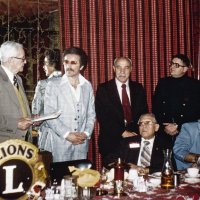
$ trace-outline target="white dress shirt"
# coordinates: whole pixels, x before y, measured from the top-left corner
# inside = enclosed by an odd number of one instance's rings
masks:
[[[130,92],[129,83],[128,79],[126,83],[121,83],[119,80],[115,79],[117,87],[118,92],[120,97],[121,103],[122,101],[122,84],[125,84],[126,85],[126,89],[130,104],[131,106],[130,96]]]

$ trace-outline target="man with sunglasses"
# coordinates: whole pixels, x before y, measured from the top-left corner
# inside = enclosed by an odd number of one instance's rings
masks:
[[[170,143],[172,148],[175,140],[178,134],[182,124],[186,122],[195,121],[200,118],[200,82],[197,80],[188,76],[187,73],[189,68],[191,68],[191,63],[189,59],[186,55],[182,54],[178,54],[173,56],[171,62],[169,63],[170,71],[171,76],[160,79],[156,87],[155,92],[153,98],[153,104],[152,108],[155,115],[160,125],[161,124],[164,131],[163,137]]]
[[[31,136],[30,131],[28,131],[32,124],[30,117],[30,111],[29,106],[25,92],[23,87],[22,80],[18,74],[19,72],[23,72],[24,66],[26,63],[25,53],[22,44],[12,41],[7,41],[2,44],[0,50],[0,59],[1,63],[0,70],[0,143],[9,139],[18,139],[31,141]]]
[[[60,78],[55,79],[48,83],[45,93],[44,102],[44,114],[52,113],[60,110],[61,114],[58,118],[51,120],[47,121],[48,125],[50,128],[47,139],[46,139],[49,146],[47,150],[52,152],[53,158],[53,162],[58,162],[75,160],[86,159],[87,157],[89,139],[90,139],[94,126],[95,119],[94,96],[92,87],[90,82],[83,77],[80,73],[81,70],[83,70],[87,63],[87,56],[85,52],[81,49],[77,47],[72,47],[65,50],[63,54],[63,62],[64,66],[65,74]]]

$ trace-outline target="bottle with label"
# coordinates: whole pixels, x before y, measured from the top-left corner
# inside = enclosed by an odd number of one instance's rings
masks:
[[[162,170],[161,179],[161,188],[166,189],[170,189],[174,188],[174,173],[172,164],[171,159],[172,151],[170,149],[166,149],[165,151],[164,149],[164,162]]]
[[[124,165],[121,160],[119,157],[115,165],[114,170],[114,193],[117,194],[121,194],[123,193],[123,189],[124,173]]]

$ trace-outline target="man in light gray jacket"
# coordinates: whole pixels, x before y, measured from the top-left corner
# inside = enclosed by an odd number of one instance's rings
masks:
[[[57,49],[50,49],[45,51],[44,63],[43,68],[45,72],[45,73],[48,78],[43,80],[38,81],[35,91],[34,97],[32,103],[32,114],[37,116],[38,115],[44,115],[44,100],[45,90],[47,86],[48,82],[55,78],[61,77],[62,74],[61,71],[56,70],[61,68],[60,61],[60,51]],[[41,150],[45,149],[47,135],[48,133],[48,125],[45,120],[39,126],[35,126],[35,128],[38,132],[38,148]]]
[[[200,167],[200,120],[197,121],[183,124],[179,135],[178,135],[173,148],[174,154],[176,160],[177,168],[178,170],[182,170],[187,168],[190,167],[196,167],[196,166]]]
[[[83,50],[77,47],[73,47],[65,50],[63,56],[63,62],[64,66],[65,74],[60,78],[55,79],[48,83],[45,93],[44,102],[44,114],[47,114],[55,112],[59,110],[63,113],[56,119],[46,120],[50,128],[49,130],[50,132],[47,137],[48,143],[47,150],[52,152],[53,158],[53,162],[57,162],[74,160],[85,159],[87,158],[88,146],[88,142],[90,138],[93,131],[95,120],[94,96],[92,87],[90,82],[85,79],[79,72],[86,66],[87,62],[87,56]]]

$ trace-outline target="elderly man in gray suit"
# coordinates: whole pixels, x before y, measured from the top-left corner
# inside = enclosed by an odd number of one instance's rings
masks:
[[[0,143],[9,139],[14,139],[31,140],[31,136],[28,131],[29,127],[33,124],[30,118],[30,111],[28,103],[22,83],[20,76],[16,74],[23,71],[24,66],[26,63],[25,53],[22,45],[18,43],[11,41],[7,41],[2,44],[0,50],[0,58],[1,62],[0,71]]]
[[[90,82],[83,77],[80,72],[84,67],[87,63],[87,56],[83,50],[77,47],[73,47],[65,50],[63,56],[63,61],[65,73],[62,78],[58,78],[53,80],[48,84],[45,92],[44,102],[44,113],[47,114],[52,113],[59,110],[63,113],[56,119],[48,120],[47,122],[50,128],[47,140],[48,148],[47,146],[45,150],[51,151],[53,156],[53,162],[58,162],[74,160],[85,159],[87,158],[88,146],[88,142],[90,138],[93,131],[95,120],[94,96],[92,87]]]

